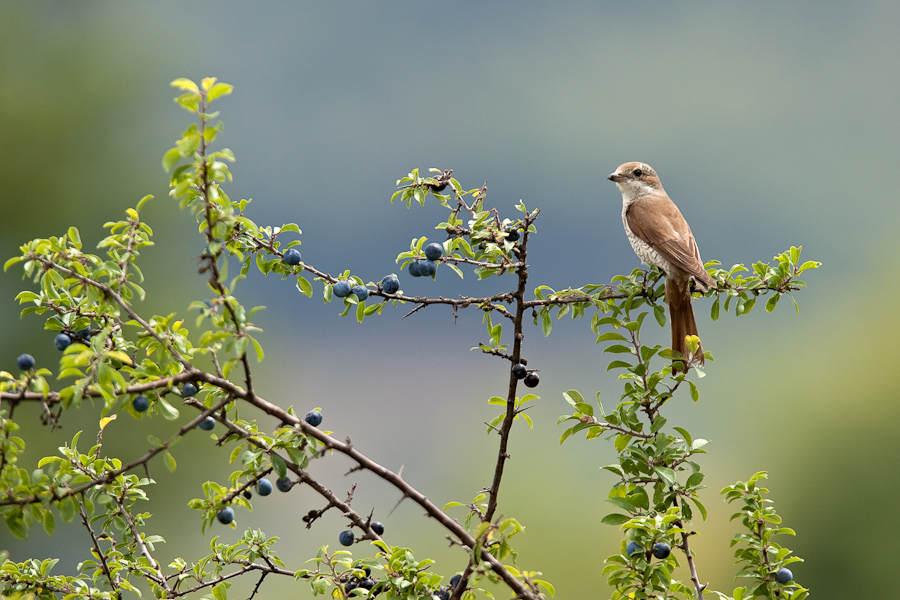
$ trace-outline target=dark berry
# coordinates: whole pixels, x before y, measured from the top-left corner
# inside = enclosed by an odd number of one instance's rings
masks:
[[[345,584],[344,588],[346,593],[348,594],[357,587],[358,587],[358,580],[354,579]]]
[[[371,529],[379,536],[383,535],[385,530],[384,525],[380,522],[376,521],[372,521],[370,524]]]
[[[381,280],[381,286],[383,292],[389,294],[393,294],[399,291],[400,287],[399,279],[393,275],[388,275]]]
[[[423,274],[421,268],[421,261],[415,260],[409,263],[408,270],[409,274],[414,277],[421,277]]]
[[[214,429],[216,421],[212,416],[208,416],[201,420],[198,426],[201,430],[209,431]]]
[[[150,403],[146,396],[142,394],[135,397],[132,402],[132,406],[136,412],[145,412],[149,407]]]
[[[358,563],[354,564],[353,568],[359,570],[364,571],[366,577],[369,577],[371,574],[371,569],[372,568],[363,566],[361,563]]]
[[[316,410],[310,410],[304,418],[304,419],[308,424],[314,427],[318,427],[323,421],[323,417],[320,411]]]
[[[74,333],[75,337],[79,338],[85,341],[89,341],[91,332],[91,327],[89,326],[83,329],[78,331]]]
[[[260,479],[257,483],[256,487],[257,493],[261,496],[266,496],[271,493],[273,488],[272,484],[269,480],[265,479]]]
[[[192,383],[186,383],[182,389],[182,396],[186,398],[194,396],[198,392],[198,388]]]
[[[669,545],[663,542],[659,542],[653,545],[652,550],[653,556],[659,559],[665,559],[670,555],[671,549]]]
[[[333,285],[333,295],[339,298],[343,298],[350,295],[351,291],[351,286],[349,282],[345,280],[341,280]]]
[[[507,234],[506,239],[507,241],[514,242],[518,241],[520,239],[520,235],[519,230],[513,227],[509,226],[504,228],[504,232]]]
[[[71,338],[68,334],[64,333],[60,333],[55,337],[54,342],[55,345],[58,350],[65,350],[72,342]]]
[[[420,265],[419,269],[420,269],[421,276],[433,276],[436,272],[437,264],[432,260],[419,260]]]
[[[288,477],[277,479],[275,484],[278,490],[282,492],[289,492],[292,486],[291,481]]]
[[[35,364],[34,358],[29,354],[21,354],[17,359],[17,364],[20,370],[29,370],[33,368]]]
[[[450,590],[442,587],[433,594],[440,600],[449,600],[451,595]]]
[[[793,580],[793,574],[789,569],[785,568],[781,568],[776,575],[776,579],[780,584],[785,584]]]
[[[351,546],[354,542],[354,535],[352,530],[345,530],[340,533],[339,537],[339,541],[341,545],[346,546]]]
[[[252,498],[252,492],[248,489],[246,490],[244,490],[242,494],[244,498],[249,500],[250,499]]]
[[[450,578],[450,587],[455,588],[458,584],[462,577],[461,574],[456,574]]]
[[[233,521],[234,517],[234,512],[231,507],[227,507],[217,512],[217,518],[220,523],[225,524],[229,524]]]
[[[512,372],[513,376],[517,379],[524,379],[528,373],[526,365],[522,363],[519,363],[512,366]]]
[[[438,243],[432,243],[427,245],[424,249],[424,253],[425,257],[429,260],[434,261],[438,260],[443,254],[443,246]]]
[[[534,388],[539,384],[540,380],[538,373],[534,371],[529,371],[526,375],[524,379],[524,383],[527,387]]]
[[[293,266],[298,265],[301,261],[301,253],[297,249],[292,247],[283,252],[283,261],[287,264]]]
[[[358,297],[359,301],[363,301],[367,299],[369,295],[369,291],[365,286],[361,285],[356,285],[351,289],[351,293]]]
[[[633,541],[628,543],[626,550],[626,554],[630,556],[635,553],[643,551],[643,547]]]
[[[358,587],[368,590],[370,590],[375,586],[375,582],[372,578],[366,577],[359,582]]]
[[[436,184],[429,184],[430,189],[435,192],[439,192],[444,190],[447,186],[447,182],[442,182],[444,183]]]

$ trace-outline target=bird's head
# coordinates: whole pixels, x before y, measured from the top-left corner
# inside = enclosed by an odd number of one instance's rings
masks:
[[[662,190],[662,186],[655,170],[646,163],[636,162],[628,162],[619,166],[608,178],[616,184],[625,198],[632,199],[656,191]]]

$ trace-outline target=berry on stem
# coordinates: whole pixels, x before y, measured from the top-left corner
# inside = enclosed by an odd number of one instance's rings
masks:
[[[785,584],[793,580],[793,574],[789,569],[785,568],[781,568],[776,575],[776,579],[780,584]]]
[[[383,535],[385,530],[384,525],[380,522],[376,521],[372,521],[370,524],[371,529],[379,536]]]
[[[277,479],[275,485],[279,491],[284,492],[289,492],[292,486],[291,480],[287,477]]]
[[[233,509],[229,506],[224,508],[218,512],[216,516],[219,522],[223,524],[229,524],[233,521],[234,517],[234,513]]]
[[[389,275],[384,277],[381,281],[381,287],[383,292],[389,294],[393,294],[399,291],[400,287],[399,279],[394,275]]]
[[[318,427],[322,423],[323,417],[320,411],[316,410],[310,410],[304,418],[304,419],[308,424],[314,427]]]
[[[257,493],[261,496],[266,496],[272,493],[273,488],[272,484],[269,480],[265,479],[261,479],[257,482],[256,489]]]
[[[626,548],[626,554],[629,556],[638,552],[643,552],[643,547],[631,540],[628,544]]]
[[[424,253],[425,257],[429,260],[434,261],[438,260],[443,254],[443,246],[438,243],[432,243],[427,245],[424,249]]]
[[[346,546],[350,546],[354,543],[355,539],[353,531],[348,529],[341,532],[339,536],[339,541],[341,545]]]
[[[59,350],[65,350],[72,342],[71,338],[68,334],[64,333],[59,333],[54,340],[55,347]]]
[[[333,285],[333,295],[339,298],[343,298],[350,295],[351,291],[351,287],[350,283],[346,280],[341,280]]]
[[[201,430],[208,431],[214,429],[216,421],[213,417],[209,415],[199,422],[198,426]]]
[[[540,381],[540,377],[536,371],[531,371],[526,374],[524,380],[524,384],[528,387],[533,388],[537,386]]]
[[[283,256],[283,261],[287,264],[293,266],[298,265],[301,261],[301,254],[296,248],[292,247],[284,251]]]
[[[665,559],[670,555],[671,549],[669,545],[663,542],[659,542],[653,545],[652,550],[653,556],[659,559]]]
[[[132,401],[132,405],[133,409],[137,412],[145,412],[149,407],[149,401],[145,395],[142,394],[135,397]]]
[[[363,301],[368,298],[369,292],[366,286],[362,285],[356,285],[351,289],[351,293],[358,297],[359,301]]]
[[[518,363],[512,366],[512,373],[515,378],[520,380],[525,378],[528,373],[526,365],[522,363]]]
[[[31,369],[35,366],[35,361],[33,357],[29,354],[21,354],[17,359],[17,364],[20,370],[26,371]]]
[[[182,389],[182,396],[185,398],[189,397],[193,397],[198,392],[198,388],[194,384],[189,382],[184,385]]]

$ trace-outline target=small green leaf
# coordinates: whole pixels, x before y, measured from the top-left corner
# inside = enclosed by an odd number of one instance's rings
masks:
[[[276,454],[271,454],[271,463],[279,479],[284,479],[287,475],[287,467],[284,461],[280,456]]]
[[[601,519],[601,523],[608,525],[618,526],[630,520],[628,516],[616,513],[612,513],[605,516]]]
[[[166,451],[165,453],[164,460],[166,466],[170,472],[175,472],[177,465],[176,461],[174,457],[170,452]]]

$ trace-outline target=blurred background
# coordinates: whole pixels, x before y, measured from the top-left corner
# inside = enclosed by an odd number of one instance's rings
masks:
[[[148,298],[138,309],[145,314],[179,313],[193,323],[187,304],[210,295],[196,263],[204,245],[193,219],[170,199],[160,158],[190,121],[167,84],[176,77],[215,76],[235,86],[235,94],[216,103],[226,127],[219,141],[237,154],[230,197],[254,199],[247,214],[259,224],[299,223],[304,261],[333,274],[348,268],[370,282],[400,269],[393,261],[414,236],[442,237],[432,228],[447,214],[434,201],[412,210],[388,203],[396,180],[414,168],[450,168],[467,189],[488,182],[488,204],[512,218],[517,201],[543,210],[530,246],[531,287],[602,283],[639,265],[622,231],[620,194],[605,176],[628,159],[650,162],[692,226],[705,260],[750,264],[802,243],[804,258],[825,263],[806,277],[799,316],[786,300],[770,315],[760,305],[747,317],[710,320],[706,298],[695,305],[704,346],[715,354],[696,405],[683,395],[669,409],[668,420],[712,441],[705,466],[709,520],[696,523],[699,578],[728,593],[736,586],[729,542],[737,529],[717,491],[766,469],[775,506],[799,537],[781,541],[807,560],[792,571],[817,598],[873,597],[889,590],[898,488],[895,294],[900,207],[894,182],[900,151],[900,3],[885,1],[727,4],[563,2],[273,2],[263,5],[164,2],[5,2],[0,10],[0,247],[5,261],[29,238],[60,235],[75,224],[89,249],[102,237],[102,223],[118,219],[145,194],[156,195],[143,211],[157,242],[142,255]],[[505,391],[508,364],[468,350],[487,338],[478,312],[431,308],[401,321],[403,307],[358,324],[338,317],[340,306],[301,296],[290,282],[254,277],[237,288],[244,304],[268,307],[255,317],[268,358],[255,369],[256,390],[281,406],[322,407],[327,428],[403,476],[438,504],[468,500],[489,483],[497,444],[482,424],[497,413],[485,400]],[[541,570],[563,599],[609,594],[598,574],[605,557],[618,551],[621,531],[600,524],[612,476],[598,468],[615,460],[611,443],[573,439],[560,446],[556,417],[569,411],[560,393],[572,387],[614,406],[621,392],[586,321],[563,319],[545,339],[537,327],[528,331],[523,352],[541,375],[534,430],[515,429],[500,511],[527,526],[517,540],[520,568]],[[157,551],[160,562],[201,556],[214,534],[233,541],[248,526],[282,538],[278,546],[290,568],[298,568],[324,543],[334,548],[345,520],[332,513],[307,531],[300,516],[325,504],[304,488],[254,501],[254,512],[237,511],[238,531],[218,526],[202,534],[199,517],[186,507],[208,478],[224,483],[233,466],[199,431],[175,448],[176,474],[154,463],[150,529],[168,539]],[[386,540],[439,560],[436,570],[448,576],[465,566],[465,558],[416,507],[382,483],[335,456],[311,468],[341,497],[357,481],[353,507],[386,523]],[[54,370],[59,355],[38,317],[19,320],[14,295],[26,286],[15,267],[0,277],[4,340],[0,362],[9,371],[23,351]],[[0,530],[0,546],[15,559],[57,557],[63,574],[88,557],[89,541],[79,525],[60,525],[52,539],[37,527],[25,543]],[[29,447],[21,465],[29,469],[82,429],[93,440],[100,408],[86,406],[51,434],[40,427],[37,406],[16,411]],[[509,290],[512,279],[477,282],[440,269],[436,281],[400,277],[408,293],[449,296]],[[106,451],[136,457],[146,433],[165,434],[173,425],[158,418],[136,422],[125,414],[104,435]],[[264,596],[312,597],[307,583],[267,579]],[[236,582],[233,595],[248,595],[254,581]],[[650,328],[650,338],[667,344],[666,330]],[[369,546],[355,546],[354,556],[372,556]]]

